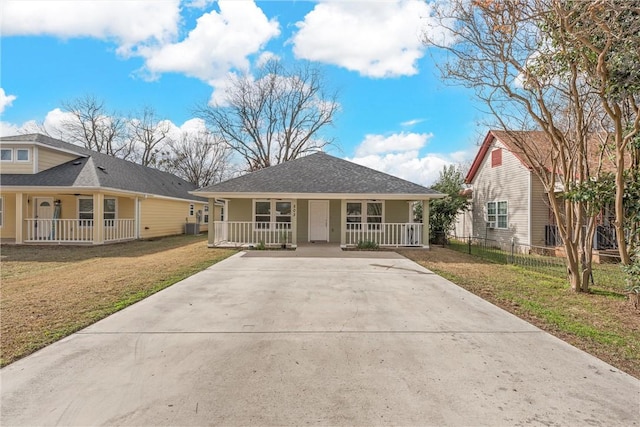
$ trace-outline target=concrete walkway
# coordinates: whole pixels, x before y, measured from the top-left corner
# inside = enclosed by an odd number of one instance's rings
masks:
[[[574,425],[631,426],[640,424],[640,381],[528,324],[392,252],[381,258],[364,258],[365,252],[354,258],[306,257],[282,258],[240,253],[96,324],[1,370],[1,425],[10,425],[403,425]]]

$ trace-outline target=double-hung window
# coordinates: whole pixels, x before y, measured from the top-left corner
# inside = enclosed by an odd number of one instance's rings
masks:
[[[93,198],[78,198],[78,217],[80,226],[92,226],[94,218],[94,209]],[[106,226],[113,226],[116,218],[117,207],[116,198],[105,198],[104,203],[103,212]]]
[[[256,229],[267,229],[271,228],[271,223],[275,223],[275,228],[279,230],[282,229],[290,229],[291,227],[292,201],[276,200],[256,200],[254,203],[254,220]]]
[[[104,198],[104,212],[105,226],[114,226],[116,217],[116,198]]]
[[[204,224],[208,224],[209,222],[209,205],[207,204],[205,204],[203,208],[203,222]]]
[[[487,202],[487,221],[489,228],[508,229],[508,205],[506,201],[499,201],[497,202]]]
[[[347,214],[346,218],[347,226],[347,230],[362,230],[362,224],[366,224],[366,230],[380,230],[383,222],[383,203],[376,201],[367,201],[361,202],[347,202]]]

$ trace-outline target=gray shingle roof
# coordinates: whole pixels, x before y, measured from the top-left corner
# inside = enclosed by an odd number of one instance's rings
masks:
[[[384,194],[440,195],[437,192],[414,183],[320,152],[290,161],[200,189],[196,192],[213,194],[218,193],[257,193],[328,194]]]
[[[44,145],[77,153],[79,158],[35,174],[0,174],[0,181],[3,186],[41,186],[64,187],[97,187],[151,194],[175,198],[194,200],[200,201],[205,200],[188,192],[197,189],[194,185],[172,174],[93,151],[40,134],[29,134],[16,136],[0,137],[0,141],[5,142],[13,141],[39,143]]]

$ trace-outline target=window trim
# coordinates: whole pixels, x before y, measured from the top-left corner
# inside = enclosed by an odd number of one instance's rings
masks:
[[[509,228],[509,223],[508,219],[509,215],[508,205],[508,201],[504,200],[497,200],[495,201],[490,201],[486,202],[486,214],[487,212],[486,220],[487,228],[492,228],[501,230],[505,230]],[[499,208],[500,204],[504,204],[505,208],[505,213],[499,213]],[[501,227],[500,224],[500,218],[504,218],[505,226]],[[495,213],[491,214],[490,205],[494,206],[494,212]],[[494,223],[493,227],[490,227],[491,223]],[[492,222],[491,217],[495,217]]]
[[[252,219],[254,232],[255,231],[273,230],[269,227],[271,223],[277,223],[277,217],[289,217],[289,222],[283,222],[283,224],[289,224],[289,226],[285,228],[277,228],[277,231],[286,230],[290,230],[292,226],[293,212],[293,206],[294,204],[292,199],[252,199]],[[270,202],[269,215],[269,222],[256,221],[256,204],[259,202]],[[276,210],[277,203],[290,203],[290,213],[287,215],[278,214]],[[264,229],[255,226],[260,222],[268,224]],[[259,214],[264,217],[268,214]]]
[[[28,148],[16,148],[14,149],[15,153],[15,162],[18,163],[30,163],[31,161],[31,150]],[[18,154],[21,151],[25,151],[27,154],[27,159],[25,160],[20,160]]]

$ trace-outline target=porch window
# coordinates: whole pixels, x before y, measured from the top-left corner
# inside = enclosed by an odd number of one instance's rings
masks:
[[[11,149],[1,149],[0,152],[0,160],[4,162],[11,162],[13,159],[13,150]]]
[[[205,204],[203,208],[203,222],[204,224],[208,224],[209,222],[209,205],[207,204]]]
[[[367,202],[367,226],[368,230],[380,230],[382,222],[382,213],[383,211],[381,202]]]
[[[116,198],[104,198],[104,212],[105,225],[113,227],[115,225],[116,213]]]
[[[487,218],[488,228],[508,229],[508,205],[506,201],[500,201],[496,202],[487,202]]]
[[[255,227],[258,229],[270,229],[270,223],[282,223],[277,226],[277,229],[289,229],[291,224],[292,202],[290,201],[276,200],[256,200],[254,203],[254,217]]]
[[[362,202],[347,202],[347,215],[346,219],[347,225],[347,230],[357,230],[361,229],[362,217]]]
[[[190,204],[189,207],[189,216],[194,216],[195,208],[194,204]]]
[[[366,224],[367,230],[381,230],[381,225],[383,222],[383,203],[376,201],[369,201],[365,202],[347,202],[347,215],[346,219],[347,225],[347,230],[358,230],[362,229],[362,224]]]
[[[93,198],[78,198],[78,217],[81,226],[91,226],[94,218]],[[116,218],[117,206],[117,200],[114,198],[105,198],[103,211],[105,220],[111,220],[105,224],[108,226],[113,226]]]

